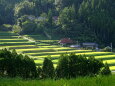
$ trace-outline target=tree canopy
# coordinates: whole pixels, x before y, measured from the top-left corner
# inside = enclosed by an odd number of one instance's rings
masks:
[[[26,27],[31,27],[27,23],[24,27],[21,25],[26,23],[28,22],[26,21],[36,23],[30,25],[33,27],[36,25],[36,30],[30,30],[30,32],[35,33],[38,31],[38,33],[44,34],[44,32],[45,32],[52,36],[52,38],[55,36],[60,35],[63,37],[69,37],[73,39],[77,40],[81,42],[96,42],[105,46],[107,46],[111,44],[109,43],[113,43],[113,47],[115,47],[115,40],[114,42],[115,36],[115,29],[114,31],[115,25],[115,0],[12,0],[12,2],[9,0],[0,0],[0,23],[1,29],[3,24],[7,24],[16,25],[20,26],[22,29],[26,29]],[[46,15],[45,17],[41,14],[45,14]],[[24,34],[29,34],[29,30],[28,33],[26,33]],[[30,16],[34,16],[30,18]],[[25,15],[26,17],[26,18],[24,17]],[[31,29],[35,29],[35,28],[34,28]]]

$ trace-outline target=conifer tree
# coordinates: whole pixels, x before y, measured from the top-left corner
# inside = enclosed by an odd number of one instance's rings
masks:
[[[109,69],[109,65],[106,63],[108,62],[106,62],[100,73],[103,75],[110,75],[111,74],[111,70]]]
[[[45,58],[43,64],[42,71],[43,69],[43,77],[46,78],[53,78],[54,72],[54,67],[52,62],[49,58]]]

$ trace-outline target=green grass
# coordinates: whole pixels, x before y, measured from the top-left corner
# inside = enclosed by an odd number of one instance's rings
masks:
[[[81,77],[75,79],[65,80],[67,79],[53,80],[49,79],[43,80],[24,80],[20,78],[12,78],[14,79],[8,78],[0,78],[0,86],[115,86],[115,80],[114,82],[115,78],[115,75],[111,76],[106,76],[92,77],[83,77],[85,78]]]
[[[12,46],[17,45],[34,45],[36,43],[32,42],[0,42],[0,46],[3,46],[14,45]]]
[[[110,66],[110,70],[115,71],[115,66]]]
[[[114,59],[115,59],[115,55],[106,55],[102,56],[95,56],[96,59],[106,60],[110,60],[111,58],[111,60]]]
[[[44,46],[51,46],[48,44],[42,43],[38,43],[40,44],[38,44],[36,45],[41,47]]]
[[[2,46],[2,48],[6,48],[13,49],[24,49],[27,48],[25,49],[37,48],[35,45],[17,45],[19,46],[15,45],[11,45],[13,46]]]
[[[17,34],[9,32],[0,32],[0,36],[17,36]]]
[[[34,60],[36,64],[38,64],[42,65],[43,64],[43,60]]]
[[[0,36],[0,39],[16,39],[17,37],[17,40],[19,36]]]
[[[34,60],[37,65],[41,66],[43,63],[43,59],[38,59],[40,60]],[[52,61],[55,66],[57,66],[58,60],[59,59],[55,59],[53,60]]]
[[[20,49],[16,51],[22,51],[28,54],[28,55],[37,56],[50,55],[55,55],[69,53],[73,52],[76,53],[81,53],[88,52],[90,51],[81,50],[77,50],[65,51],[67,50],[63,51],[56,50],[56,47],[55,49],[51,48],[38,48],[34,49],[28,49],[28,52],[26,48],[26,50],[24,49]]]
[[[60,40],[40,40],[38,41],[45,42],[54,42],[54,41],[58,42]]]
[[[70,49],[70,48],[67,49],[67,48],[46,48],[46,47],[42,48],[38,46],[40,48],[34,48],[32,49],[32,48],[31,49],[17,49],[17,51],[21,51],[25,53],[34,53],[36,52],[39,53],[40,52],[42,54],[42,52],[46,52],[44,54],[48,52],[52,53],[52,52],[58,52],[58,51],[67,52],[67,50],[74,50],[70,52],[75,52],[76,50],[73,49]],[[69,53],[70,51],[68,51]],[[62,50],[63,50],[63,51]],[[65,51],[64,50],[65,50]]]
[[[58,41],[60,40],[38,40],[39,42],[43,43],[52,44],[50,45],[54,44],[52,45],[58,45]]]
[[[56,52],[52,52],[48,51],[50,52],[42,52],[38,53],[40,52],[36,53],[26,53],[26,54],[40,57],[48,57],[46,56],[51,55],[51,57],[57,57],[61,55],[59,54],[71,53],[73,51],[66,51],[60,52],[62,51]],[[73,50],[74,53],[76,53],[76,55],[80,55],[93,56],[97,56],[108,55],[106,54],[110,55],[114,53],[110,53],[100,52],[88,52],[84,53],[84,51],[82,52],[81,50],[81,52],[76,50],[76,51]],[[42,50],[41,49],[41,51],[42,51]]]
[[[35,40],[39,40],[37,39],[42,40],[44,39],[45,40],[48,38],[46,36],[42,35],[24,35],[27,37],[33,38]]]
[[[111,59],[113,60],[105,60],[102,62],[106,63],[106,62],[111,66],[115,66],[115,59]]]
[[[52,45],[48,46],[39,46],[42,48],[58,48],[60,47],[55,45],[51,46]]]
[[[20,39],[0,39],[0,42],[28,42],[28,40]]]

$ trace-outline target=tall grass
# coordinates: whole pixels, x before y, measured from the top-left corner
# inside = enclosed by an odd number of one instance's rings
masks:
[[[74,79],[66,80],[67,79],[55,80],[48,79],[44,80],[23,80],[19,78],[10,79],[6,78],[0,78],[0,86],[115,86],[115,80],[114,82],[115,78],[115,75],[111,76],[108,76],[104,77],[106,76],[101,77],[103,76],[95,77],[87,77],[81,78],[83,77]]]

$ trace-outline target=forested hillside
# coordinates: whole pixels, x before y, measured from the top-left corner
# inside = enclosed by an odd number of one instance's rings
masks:
[[[60,38],[64,37],[68,37],[80,42],[96,42],[104,46],[107,46],[111,44],[109,43],[113,43],[113,47],[115,47],[115,0],[0,0],[0,30],[4,30],[6,31],[11,30],[17,33],[22,34],[39,34],[46,35],[46,33],[52,37],[49,39],[57,38],[55,37],[60,36]]]

